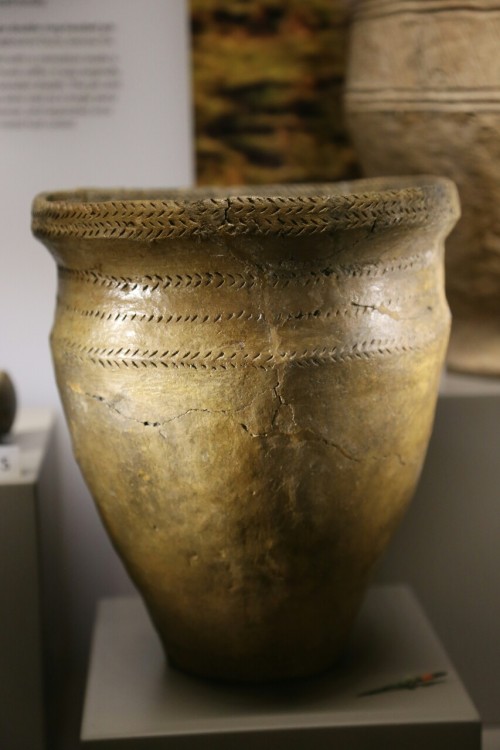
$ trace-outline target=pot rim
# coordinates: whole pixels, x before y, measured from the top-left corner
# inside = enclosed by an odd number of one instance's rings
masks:
[[[221,187],[200,187],[181,189],[110,189],[88,188],[74,190],[44,192],[35,197],[32,208],[32,232],[41,239],[55,239],[62,237],[81,239],[103,239],[154,240],[194,236],[229,235],[243,235],[300,236],[347,229],[444,223],[447,227],[453,225],[459,216],[458,194],[454,183],[448,178],[433,176],[367,178],[343,182]]]

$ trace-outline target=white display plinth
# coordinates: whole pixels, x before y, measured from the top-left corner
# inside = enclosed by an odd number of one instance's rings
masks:
[[[106,599],[100,603],[95,627],[81,735],[84,748],[107,750],[235,750],[323,750],[335,748],[347,750],[404,748],[408,750],[480,750],[480,720],[459,678],[409,588],[398,586],[383,586],[370,590],[358,619],[348,651],[336,669],[317,678],[265,686],[243,686],[223,684],[188,676],[166,665],[160,644],[141,601],[137,598]],[[444,671],[447,675],[440,683],[414,689],[401,689],[363,697],[358,694],[422,674]]]
[[[17,477],[4,476],[4,481],[0,481],[0,748],[7,750],[39,750],[44,747],[43,683],[42,676],[40,563],[38,511],[41,473],[53,424],[53,416],[49,410],[21,410],[16,420],[12,433],[0,439],[1,445],[15,450],[18,454],[19,472]]]

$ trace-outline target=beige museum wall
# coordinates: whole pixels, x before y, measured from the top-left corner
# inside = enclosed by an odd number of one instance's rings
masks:
[[[120,123],[90,120],[70,131],[0,132],[0,211],[2,230],[0,285],[0,368],[9,371],[15,383],[21,407],[50,407],[58,415],[55,437],[55,490],[47,509],[51,525],[42,541],[50,561],[51,579],[44,581],[49,600],[48,625],[63,663],[58,665],[59,670],[82,671],[86,657],[89,634],[96,600],[103,595],[131,591],[131,585],[108,541],[73,458],[52,371],[48,339],[55,305],[56,271],[52,257],[30,234],[30,205],[32,197],[41,190],[92,185],[183,186],[193,182],[187,3],[183,0],[168,0],[168,13],[161,11],[162,25],[155,21],[155,12],[142,15],[137,23],[125,25],[119,42],[121,57],[127,56],[127,87],[116,116],[120,121],[120,106],[125,108]],[[86,0],[87,19],[103,14],[104,2],[99,6],[99,0]],[[136,13],[130,0],[122,0],[114,5]],[[69,13],[67,0],[49,0],[48,11],[58,2]],[[1,20],[18,20],[3,8]],[[150,111],[144,101],[153,96]],[[143,101],[142,108],[134,106],[134,101]]]

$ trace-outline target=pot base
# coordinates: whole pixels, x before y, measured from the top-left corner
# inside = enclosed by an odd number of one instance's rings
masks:
[[[317,677],[328,673],[340,663],[346,650],[348,638],[339,648],[337,654],[332,657],[330,661],[324,659],[324,655],[319,655],[316,663],[301,667],[295,670],[290,668],[270,672],[268,668],[260,669],[251,664],[246,671],[242,670],[241,662],[235,669],[226,670],[217,665],[195,663],[194,665],[177,663],[169,654],[165,655],[168,667],[194,677],[227,684],[247,685],[262,685],[288,682]]]
[[[170,620],[153,604],[148,610],[159,635],[169,664],[180,671],[203,678],[232,683],[264,683],[284,681],[315,676],[331,669],[341,658],[362,602],[367,585],[365,575],[357,587],[344,586],[344,591],[324,592],[323,600],[297,601],[291,600],[283,612],[276,610],[273,615],[264,615],[260,621],[249,611],[243,623],[221,603],[219,619],[204,606],[197,621],[193,615],[183,623]],[[353,579],[359,576],[353,571]]]

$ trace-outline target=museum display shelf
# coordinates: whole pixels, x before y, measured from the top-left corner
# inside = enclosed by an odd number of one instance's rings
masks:
[[[440,386],[440,396],[445,398],[450,397],[475,396],[475,397],[496,396],[500,396],[500,378],[464,374],[445,371],[442,376]]]
[[[54,417],[48,409],[21,409],[16,418],[12,432],[0,439],[0,452],[3,462],[0,478],[0,747],[10,750],[41,750],[44,746],[44,730],[41,588],[40,573],[39,506],[45,489],[44,466],[47,462]]]
[[[500,726],[492,726],[490,727],[485,727],[483,731],[482,738],[482,750],[500,750]]]
[[[499,445],[500,441],[500,379],[446,373],[443,378],[433,431],[419,484],[413,501],[378,570],[376,579],[378,583],[406,583],[412,587],[461,675],[476,705],[485,726],[500,726],[500,650],[497,645],[500,625],[500,549],[498,542],[500,531],[500,516],[498,512],[500,477]]]
[[[102,599],[96,618],[81,733],[83,747],[92,750],[157,750],[211,750],[269,748],[276,750],[322,750],[334,746],[349,750],[403,747],[407,750],[441,750],[450,746],[457,750],[475,750],[480,748],[480,720],[456,672],[411,590],[403,586],[387,586],[371,588],[360,615],[348,650],[336,669],[315,678],[267,685],[240,685],[219,683],[191,677],[168,666],[140,598]]]

